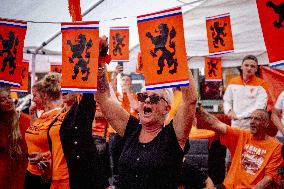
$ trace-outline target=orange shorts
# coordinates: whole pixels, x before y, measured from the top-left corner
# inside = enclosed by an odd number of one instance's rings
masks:
[[[69,184],[69,179],[64,179],[62,180],[52,180],[51,184],[50,189],[70,189]]]

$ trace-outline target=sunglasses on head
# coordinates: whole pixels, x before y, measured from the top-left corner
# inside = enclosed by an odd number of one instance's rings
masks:
[[[145,102],[148,97],[149,97],[150,103],[152,104],[156,104],[161,100],[163,100],[168,104],[167,100],[165,98],[158,96],[160,95],[155,94],[149,95],[146,93],[137,93],[137,97],[138,101],[143,102]]]

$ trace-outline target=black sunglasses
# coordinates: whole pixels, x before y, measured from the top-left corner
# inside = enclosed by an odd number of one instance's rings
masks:
[[[62,96],[64,96],[68,94],[67,92],[63,93],[62,92]]]
[[[137,93],[137,100],[141,102],[145,102],[148,97],[149,97],[151,105],[152,104],[156,104],[161,100],[163,100],[168,104],[167,100],[165,98],[158,96],[160,95],[155,94],[149,95],[146,93]]]

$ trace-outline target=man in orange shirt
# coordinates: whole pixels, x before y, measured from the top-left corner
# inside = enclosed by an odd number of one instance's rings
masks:
[[[282,162],[281,151],[281,145],[278,140],[267,135],[266,129],[269,124],[269,114],[264,110],[258,109],[253,112],[250,117],[250,131],[240,129],[231,127],[220,121],[214,116],[205,111],[203,108],[198,108],[196,115],[199,120],[204,122],[221,135],[221,143],[229,148],[232,156],[232,163],[227,175],[223,183],[226,189],[246,188],[259,189],[263,189],[270,185],[274,181],[279,184],[280,178],[276,171],[280,166]]]

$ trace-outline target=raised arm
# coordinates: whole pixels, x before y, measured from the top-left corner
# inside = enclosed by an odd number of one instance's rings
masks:
[[[284,137],[284,126],[281,122],[281,121],[280,117],[281,119],[282,110],[280,109],[278,109],[274,107],[272,111],[271,118],[272,121],[277,128],[282,134]]]
[[[191,71],[189,71],[189,86],[185,87],[181,87],[183,101],[176,115],[173,120],[173,124],[178,141],[180,145],[183,149],[189,134],[195,114],[196,105],[197,99],[197,93],[193,77],[191,73]]]
[[[213,115],[209,113],[201,107],[201,105],[197,107],[196,114],[197,121],[203,124],[204,124],[208,125],[211,129],[220,134],[225,134],[227,131],[227,126],[226,124],[222,122]]]
[[[105,66],[103,66],[99,68],[98,75],[98,90],[96,94],[96,99],[100,106],[102,112],[107,121],[108,121],[116,132],[121,136],[125,135],[124,134],[127,123],[130,116],[130,114],[126,111],[111,97],[110,92],[109,84],[107,80],[106,74],[106,70]]]
[[[284,90],[278,97],[274,105],[274,107],[272,111],[271,119],[272,121],[278,129],[282,134],[284,137],[284,123],[281,123],[281,115],[283,114],[282,109],[284,102]]]

